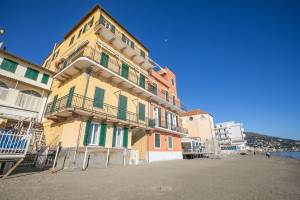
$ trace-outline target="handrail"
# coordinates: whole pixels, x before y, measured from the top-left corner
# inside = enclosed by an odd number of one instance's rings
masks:
[[[46,109],[45,115],[46,117],[52,114],[53,113],[60,112],[64,110],[69,108],[82,110],[85,111],[95,113],[96,115],[100,115],[104,117],[108,117],[113,118],[120,120],[141,124],[148,126],[153,127],[153,120],[146,117],[144,119],[140,119],[138,114],[136,113],[125,110],[119,107],[113,106],[107,103],[99,104],[94,99],[77,94],[73,94],[75,95],[66,95],[62,97],[58,98],[54,103],[53,101],[47,104]]]

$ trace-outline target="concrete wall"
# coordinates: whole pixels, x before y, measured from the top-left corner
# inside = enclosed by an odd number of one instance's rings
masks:
[[[181,117],[182,121],[182,125],[183,127],[188,129],[188,137],[197,138],[201,138],[202,141],[209,140],[215,137],[214,128],[214,124],[212,116],[211,116],[208,114],[196,114],[198,115],[186,116]]]

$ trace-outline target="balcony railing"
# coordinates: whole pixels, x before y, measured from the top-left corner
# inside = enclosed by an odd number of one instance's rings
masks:
[[[111,59],[109,57],[108,61],[107,66],[101,66],[107,69],[112,72],[117,74],[122,77],[126,79],[137,86],[138,87],[140,87],[164,100],[170,104],[171,104],[182,110],[186,110],[186,108],[177,98],[174,103],[172,98],[170,95],[167,99],[165,95],[164,91],[159,90],[152,85],[148,83],[148,81],[147,77],[145,77],[145,81],[141,82],[140,74],[139,73],[134,71],[131,67],[129,67],[128,76],[124,76],[124,74],[122,74],[122,64],[126,62],[118,60],[114,59],[116,58]],[[100,64],[102,51],[98,51],[98,50],[94,48],[89,46],[87,44],[85,45],[80,45],[77,49],[70,53],[64,61],[58,67],[56,72],[58,73],[68,66],[77,59],[81,57],[84,57],[92,60],[95,62]]]
[[[154,120],[154,124],[156,128],[161,128],[166,129],[177,132],[185,134],[188,134],[188,129],[181,127],[180,127],[177,125],[172,124],[170,123],[166,123],[166,121],[162,120],[159,122],[158,120]]]
[[[90,59],[94,61],[95,62],[100,64],[102,51],[99,51],[89,46],[80,46],[80,47],[67,56],[67,57],[64,62],[59,65],[57,71],[57,73],[64,69],[66,67],[77,59],[81,57],[85,57]],[[108,61],[107,66],[102,66],[105,68],[119,75],[138,86],[143,88],[148,91],[148,85],[146,84],[142,84],[140,81],[140,77],[139,73],[134,71],[129,66],[128,77],[124,76],[124,74],[122,74],[122,64],[126,62],[118,61],[113,57],[113,59],[109,58]],[[147,78],[145,78],[145,82],[147,83]]]
[[[130,112],[114,106],[104,103],[100,106],[98,102],[96,104],[94,99],[82,96],[83,95],[75,94],[73,95],[66,95],[58,99],[54,103],[53,101],[47,104],[45,115],[47,117],[58,114],[64,111],[73,110],[84,111],[88,113],[94,115],[103,119],[114,119],[119,121],[123,121],[131,124],[135,124],[142,125],[148,127],[154,127],[153,120],[148,119],[146,116],[144,120],[139,119],[139,115],[136,113]]]

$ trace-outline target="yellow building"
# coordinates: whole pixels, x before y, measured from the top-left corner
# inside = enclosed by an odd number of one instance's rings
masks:
[[[65,35],[63,40],[56,45],[54,49],[45,60],[43,67],[55,72],[51,93],[47,106],[45,116],[47,120],[44,124],[47,145],[55,147],[59,144],[65,149],[72,149],[76,147],[74,158],[81,147],[101,147],[119,149],[135,149],[131,141],[133,137],[136,144],[140,144],[139,139],[133,136],[136,132],[146,134],[155,123],[149,119],[150,113],[150,101],[165,102],[163,98],[152,92],[149,80],[149,71],[156,65],[149,57],[149,50],[132,35],[100,6],[97,5],[85,16]],[[181,111],[180,107],[174,110]]]

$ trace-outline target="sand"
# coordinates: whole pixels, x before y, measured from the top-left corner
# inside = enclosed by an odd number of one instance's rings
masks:
[[[119,167],[107,169],[89,169],[86,171],[65,171],[53,174],[48,171],[30,174],[14,174],[4,181],[0,181],[0,200],[7,199],[11,200],[20,199],[40,199],[44,200],[49,199],[95,199],[99,200],[106,199],[115,200],[120,199],[124,200],[131,199],[149,199],[153,200],[157,199],[172,200],[178,199],[231,200],[258,200],[270,199],[274,200],[287,199],[291,199],[300,200],[300,161],[289,159],[272,157],[271,159],[267,159],[263,156],[254,155],[242,156],[240,155],[219,160],[203,159],[172,161],[167,161],[135,166],[130,166],[125,168]]]

